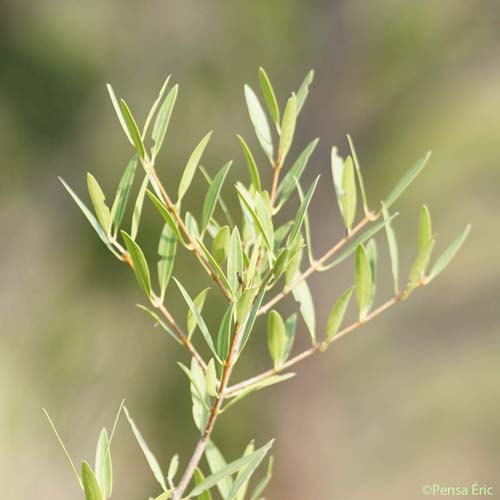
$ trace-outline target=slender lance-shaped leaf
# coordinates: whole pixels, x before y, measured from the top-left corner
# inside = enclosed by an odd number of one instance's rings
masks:
[[[196,468],[194,474],[195,485],[198,485],[205,480],[205,477],[199,468]],[[213,498],[210,492],[211,491],[206,490],[198,496],[198,500],[213,500]]]
[[[163,302],[173,269],[175,260],[177,245],[177,239],[175,234],[170,225],[166,223],[163,228],[158,247],[158,252],[160,259],[157,264],[158,280],[160,287],[160,300]]]
[[[431,239],[419,252],[410,272],[408,280],[407,292],[409,292],[415,288],[419,282],[419,281],[424,279],[426,269],[430,259],[433,248],[435,244],[435,239]]]
[[[212,254],[217,263],[222,266],[225,261],[227,256],[231,233],[230,232],[229,226],[223,226],[217,233],[213,241],[212,248]]]
[[[245,96],[250,118],[261,146],[272,165],[273,162],[274,152],[270,128],[266,116],[258,99],[253,90],[248,85],[244,85],[244,90]]]
[[[187,163],[182,176],[181,179],[178,190],[178,204],[180,202],[189,188],[200,160],[205,149],[209,141],[213,131],[211,131],[205,135],[198,144],[193,151]]]
[[[111,456],[109,452],[109,441],[107,432],[105,428],[103,428],[100,434],[97,447],[95,461],[95,474],[102,493],[105,499],[111,497],[113,484],[112,467]]]
[[[111,85],[108,82],[107,88],[112,104],[121,126],[131,145],[133,146],[134,144],[130,134],[121,109],[118,101]]]
[[[127,127],[137,152],[141,158],[145,158],[145,150],[141,135],[136,122],[126,102],[121,98],[120,103],[121,110]]]
[[[359,185],[362,198],[363,208],[365,215],[369,213],[369,210],[365,188],[363,179],[361,169],[358,158],[351,136],[348,133],[347,137],[351,151],[352,156],[356,170]]]
[[[279,144],[279,153],[280,163],[283,164],[292,144],[295,131],[297,115],[296,109],[297,109],[295,93],[288,100],[284,112]]]
[[[82,476],[82,481],[86,500],[104,500],[99,484],[91,468],[88,463],[84,461],[82,464],[82,468],[81,472]]]
[[[390,222],[390,218],[389,213],[387,209],[383,203],[382,206],[382,210],[385,226],[391,262],[391,266],[394,283],[394,291],[397,296],[399,293],[399,255],[397,242],[395,233]]]
[[[146,175],[141,185],[134,207],[132,218],[131,231],[131,235],[132,239],[136,239],[139,227],[141,217],[142,213],[144,199],[146,191],[149,181],[149,177],[150,176]]]
[[[226,288],[230,289],[230,285],[226,276],[218,263],[214,258],[200,239],[197,239],[196,241],[206,257],[212,267],[220,278]]]
[[[368,311],[372,307],[376,291],[376,276],[377,254],[377,249],[376,242],[373,238],[368,241],[366,248],[366,252],[369,260],[370,265],[372,285],[371,294],[370,300],[367,306]]]
[[[431,239],[433,239],[432,230],[431,217],[427,206],[423,205],[420,212],[419,225],[419,251],[422,251],[428,244]]]
[[[240,288],[239,277],[241,278],[243,270],[243,253],[240,235],[237,227],[234,227],[230,239],[227,262],[227,276],[231,289],[235,295]]]
[[[235,490],[234,496],[229,496],[234,500],[245,500],[246,495],[248,488],[249,480],[248,476],[236,492]],[[243,456],[247,456],[255,451],[254,439],[252,439],[245,449]],[[246,471],[250,464],[249,465],[240,469],[235,479],[235,484],[239,481],[241,477]],[[233,493],[234,488],[231,492]]]
[[[254,158],[247,144],[241,136],[237,134],[237,137],[240,143],[244,153],[247,165],[252,183],[256,191],[261,192],[261,184],[259,172]]]
[[[231,330],[232,326],[232,320],[234,308],[234,304],[230,304],[227,309],[224,315],[220,324],[217,340],[217,352],[221,360],[222,359],[226,359],[228,355],[229,351]]]
[[[258,311],[262,303],[264,296],[266,292],[267,282],[262,284],[262,289],[256,299],[249,313],[246,322],[239,328],[243,327],[244,329],[241,345],[239,351],[238,356],[240,356],[247,343],[254,326]]]
[[[269,460],[267,469],[266,474],[259,482],[255,488],[249,500],[258,500],[263,492],[266,488],[270,481],[272,477],[273,463],[274,461],[272,455]]]
[[[306,147],[301,153],[291,168],[284,177],[278,188],[278,193],[280,196],[280,200],[279,207],[281,207],[289,198],[295,187],[295,180],[299,181],[306,167],[308,162],[316,147],[320,139],[316,138],[306,146]]]
[[[363,245],[359,245],[356,252],[355,265],[355,277],[356,295],[359,311],[359,316],[360,320],[364,319],[369,311],[369,307],[372,294],[372,274],[368,257],[365,249]]]
[[[295,337],[296,329],[297,314],[293,314],[289,316],[285,322],[285,333],[286,339],[281,359],[280,360],[280,364],[284,363],[288,358],[292,349]]]
[[[60,176],[59,179],[63,185],[85,216],[100,238],[112,253],[119,258],[121,257],[118,254],[114,249],[111,244],[104,230],[103,230],[95,216],[92,213],[74,192],[66,183]]]
[[[156,157],[162,145],[170,120],[177,97],[178,91],[178,85],[175,85],[169,92],[159,110],[153,127],[152,136],[154,142],[153,153],[153,157]]]
[[[350,231],[355,218],[356,212],[357,199],[355,179],[354,169],[352,159],[349,155],[344,162],[342,174],[342,188],[343,194],[341,200],[341,210],[346,228]]]
[[[193,302],[197,310],[201,313],[203,309],[207,294],[210,288],[208,287],[200,292],[195,298]],[[188,338],[192,338],[191,337],[195,329],[197,324],[196,319],[193,314],[190,308],[187,313],[187,324]]]
[[[137,164],[137,158],[135,154],[128,164],[120,181],[116,195],[112,206],[111,213],[112,225],[114,229],[114,234],[116,235],[123,218],[129,195],[133,182]]]
[[[258,218],[266,236],[266,240],[269,241],[269,248],[270,254],[273,254],[274,244],[274,233],[271,210],[268,196],[262,196],[268,193],[255,193],[255,211]]]
[[[183,297],[196,320],[196,322],[208,346],[218,361],[220,364],[221,362],[220,358],[219,358],[209,331],[207,326],[205,322],[198,309],[189,295],[185,289],[179,281],[175,277],[173,278],[176,283]]]
[[[268,346],[269,352],[274,363],[274,368],[278,367],[283,356],[283,352],[285,348],[286,340],[286,333],[285,324],[282,318],[278,312],[272,309],[268,317]]]
[[[130,426],[135,437],[141,449],[156,480],[160,485],[164,491],[167,491],[167,488],[164,475],[158,462],[153,454],[150,450],[148,446],[141,433],[137,427],[134,421],[131,417],[126,407],[124,407],[124,411]]]
[[[140,304],[136,304],[137,307],[145,312],[151,316],[155,321],[155,325],[153,326],[160,325],[178,344],[182,345],[181,341],[174,331],[161,319],[157,313],[147,307]]]
[[[206,388],[207,394],[211,397],[215,397],[217,394],[217,378],[215,364],[213,358],[211,358],[207,366],[207,370],[205,378],[206,384]]]
[[[91,173],[87,173],[87,182],[89,194],[98,220],[102,228],[107,232],[110,226],[110,222],[111,218],[109,209],[105,202],[105,196],[100,186],[97,181]]]
[[[307,74],[300,87],[297,93],[297,115],[299,114],[304,104],[309,92],[309,88],[314,78],[314,71],[310,70]]]
[[[280,127],[280,112],[279,107],[274,90],[271,83],[269,78],[265,70],[261,66],[259,69],[259,78],[261,86],[269,111],[274,122],[276,127],[278,131]]]
[[[397,201],[397,200],[401,195],[409,186],[426,165],[431,156],[431,152],[428,153],[414,164],[414,165],[405,175],[399,182],[384,201],[385,206],[388,208]]]
[[[304,279],[294,288],[292,292],[295,299],[300,305],[300,309],[302,316],[310,334],[313,345],[316,343],[316,325],[314,304],[310,290],[307,283]]]
[[[197,397],[197,401],[203,405],[205,410],[208,412],[210,411],[206,396],[206,390],[204,378],[202,383],[195,372],[193,372],[187,367],[180,362],[177,362],[178,366],[181,368],[188,378],[190,382],[191,387],[196,393]]]
[[[156,99],[153,104],[148,114],[143,128],[142,135],[143,140],[144,140],[150,124],[153,117],[160,103],[166,89],[169,81],[172,75],[168,75],[163,84]]]
[[[439,275],[446,267],[451,261],[456,254],[464,243],[469,234],[471,229],[469,224],[465,229],[451,245],[443,252],[434,265],[431,270],[428,277],[427,281],[429,282]]]
[[[139,246],[125,231],[121,231],[126,247],[132,261],[135,275],[140,285],[149,297],[151,294],[151,284],[149,268],[146,259],[142,250]]]
[[[52,430],[58,441],[73,472],[78,483],[83,490],[83,485],[75,466],[70,455],[65,446],[54,424],[47,411],[44,408],[43,411],[50,425]]]
[[[329,315],[326,328],[326,337],[327,341],[331,341],[334,337],[338,331],[342,323],[354,289],[355,288],[351,287],[343,293],[343,294],[337,301],[332,308]]]
[[[204,201],[202,216],[201,234],[203,234],[213,214],[226,176],[231,166],[232,162],[230,161],[223,166],[215,176],[211,183]]]
[[[301,203],[298,211],[293,225],[288,237],[288,245],[291,246],[299,234],[302,225],[308,209],[310,203],[313,196],[319,180],[320,176],[318,176],[313,183],[309,189],[307,193]]]
[[[211,473],[214,474],[218,472],[227,466],[227,463],[224,457],[212,440],[209,440],[206,447],[205,454]],[[220,493],[221,497],[225,500],[228,495],[233,483],[231,476],[226,476],[217,483],[217,487]]]
[[[170,462],[167,474],[167,479],[169,483],[172,483],[177,473],[179,466],[179,455],[175,454],[172,458]]]
[[[177,226],[176,222],[168,209],[151,191],[147,190],[146,192],[148,196],[154,204],[165,221],[170,227],[181,243],[185,245],[182,235],[179,230]]]
[[[199,484],[190,492],[186,498],[191,498],[200,494],[218,484],[220,480],[235,473],[241,468],[254,461],[257,457],[261,457],[260,461],[263,459],[273,444],[273,440],[251,454],[236,460],[227,465],[207,478]]]

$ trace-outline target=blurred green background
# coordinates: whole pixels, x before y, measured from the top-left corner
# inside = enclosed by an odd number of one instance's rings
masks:
[[[180,83],[180,94],[158,167],[168,189],[176,189],[181,169],[195,144],[210,129],[216,130],[203,161],[212,173],[229,158],[236,161],[225,194],[236,205],[230,185],[247,170],[234,133],[242,133],[257,152],[243,97],[244,81],[256,88],[258,65],[267,68],[282,104],[311,67],[317,76],[299,123],[292,158],[314,137],[322,137],[305,179],[307,186],[318,172],[323,176],[311,213],[317,255],[342,235],[329,172],[329,149],[333,143],[346,155],[345,133],[352,133],[365,174],[369,197],[375,205],[409,166],[429,148],[434,152],[430,165],[397,206],[401,214],[395,223],[405,270],[415,256],[418,204],[427,202],[432,212],[440,252],[468,221],[474,228],[466,247],[439,280],[387,314],[298,368],[299,377],[254,396],[221,418],[214,437],[229,459],[237,457],[252,436],[260,443],[274,436],[275,476],[266,496],[271,499],[308,500],[420,499],[422,484],[469,485],[475,481],[496,486],[495,498],[500,498],[500,410],[498,306],[500,107],[500,3],[496,1],[423,0],[226,2],[97,0],[28,2],[0,1],[0,228],[0,464],[3,498],[58,500],[82,497],[40,409],[47,407],[75,460],[92,460],[98,433],[103,424],[110,427],[121,398],[126,398],[131,412],[163,467],[176,451],[185,465],[197,437],[190,413],[186,381],[174,361],[187,358],[177,345],[152,327],[150,319],[133,306],[143,298],[131,274],[108,253],[56,179],[60,174],[85,198],[85,172],[91,170],[111,197],[130,153],[107,96],[105,85],[109,80],[142,120],[168,72]],[[114,441],[115,499],[139,499],[157,491],[145,460],[123,420]],[[352,279],[352,262],[312,280],[319,325],[324,325],[330,306]],[[264,328],[250,343],[251,356],[236,377],[268,367]],[[205,276],[195,274],[193,256],[182,254],[177,271],[193,294],[206,283]],[[148,203],[139,239],[153,254],[160,222]],[[392,293],[384,238],[379,239],[382,267],[377,303]],[[186,203],[199,212],[205,183],[199,175]],[[167,301],[182,322],[186,310],[172,289]],[[214,290],[208,304],[208,320],[212,325],[221,309]],[[308,342],[302,326],[296,348]]]

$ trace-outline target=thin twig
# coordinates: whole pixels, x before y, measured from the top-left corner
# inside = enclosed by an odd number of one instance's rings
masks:
[[[390,299],[367,315],[363,320],[359,320],[351,324],[343,329],[330,341],[325,340],[316,344],[295,356],[290,359],[278,367],[270,369],[255,376],[227,388],[226,390],[225,397],[230,397],[234,396],[241,391],[256,383],[260,382],[271,376],[275,375],[300,362],[314,354],[326,350],[329,345],[350,333],[379,315],[390,307],[403,300],[406,296],[406,292],[401,292]],[[416,286],[418,287],[426,284],[423,280]]]
[[[279,157],[279,153],[278,156],[274,165],[274,172],[272,185],[270,199],[271,212],[273,211],[278,185],[280,173],[282,165],[281,159]]]
[[[260,308],[257,315],[261,315],[266,313],[277,303],[289,294],[299,284],[306,279],[345,245],[367,224],[373,220],[374,214],[370,212],[347,234],[325,253],[320,258],[316,260],[288,286],[286,287],[278,294]]]

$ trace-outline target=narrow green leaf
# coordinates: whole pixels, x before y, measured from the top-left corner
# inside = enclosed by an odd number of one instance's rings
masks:
[[[119,184],[111,210],[111,215],[112,225],[114,229],[114,234],[116,235],[123,218],[129,195],[133,182],[137,164],[137,158],[135,154],[129,162],[124,172]]]
[[[280,365],[286,362],[289,356],[293,346],[296,330],[296,326],[297,316],[295,313],[289,316],[285,322],[285,334],[286,338],[282,356],[280,360]]]
[[[249,113],[250,119],[255,130],[257,137],[262,148],[272,165],[274,161],[274,151],[270,128],[266,116],[258,99],[253,90],[246,84],[244,88],[245,97]]]
[[[144,199],[146,191],[149,181],[149,177],[150,176],[146,175],[141,185],[136,201],[134,208],[132,217],[131,232],[131,236],[134,241],[137,236],[138,231],[141,217],[142,213]]]
[[[248,192],[241,184],[237,184],[236,188],[239,199],[243,207],[247,210],[251,217],[258,231],[263,238],[265,244],[269,251],[272,252],[272,243],[269,237],[268,231],[264,227],[263,222],[257,214],[255,205],[250,196]]]
[[[226,176],[231,166],[232,162],[230,161],[221,168],[214,178],[207,192],[204,202],[202,216],[201,234],[203,234],[213,214]]]
[[[213,358],[211,358],[207,366],[207,371],[205,377],[207,394],[212,397],[215,397],[217,394],[217,383],[218,385],[215,364]]]
[[[316,335],[314,302],[307,282],[303,280],[296,286],[292,292],[295,299],[300,305],[300,309],[302,316],[310,334],[313,345],[316,343]]]
[[[230,231],[229,226],[223,226],[217,233],[213,241],[212,248],[212,254],[217,263],[222,266],[226,259],[228,252],[230,237]]]
[[[237,393],[230,396],[232,398],[225,406],[221,412],[224,412],[231,407],[249,395],[255,392],[276,384],[286,381],[295,376],[295,373],[289,373],[281,375],[273,375],[268,377],[249,386],[243,390]]]
[[[282,165],[292,145],[295,130],[297,115],[297,107],[295,94],[293,94],[288,100],[284,112],[279,144],[279,157]]]
[[[148,114],[143,128],[142,134],[143,142],[147,132],[152,119],[160,103],[166,89],[169,81],[172,75],[168,75],[160,89],[159,93],[150,110]]]
[[[355,179],[354,169],[352,159],[349,155],[345,160],[342,175],[342,181],[343,195],[341,201],[341,210],[346,228],[350,231],[355,218],[356,213],[357,199]]]
[[[196,322],[208,346],[220,364],[221,361],[217,353],[211,337],[207,326],[205,322],[198,309],[189,295],[185,289],[179,281],[175,277],[173,278],[177,285],[183,297],[196,320]]]
[[[242,467],[254,461],[258,457],[262,457],[261,460],[265,457],[272,445],[273,441],[269,441],[266,445],[247,456],[236,460],[227,465],[210,476],[200,483],[190,492],[186,498],[191,498],[200,494],[218,484],[220,480],[235,473]]]
[[[469,234],[471,229],[471,225],[467,225],[465,229],[451,245],[443,252],[434,265],[429,274],[427,281],[431,281],[436,277],[444,270],[454,257],[464,243]]]
[[[219,194],[218,201],[220,207],[223,212],[227,222],[230,226],[234,226],[234,222],[232,217],[229,211],[227,204],[224,200],[223,196]],[[211,184],[212,180],[206,169],[201,164],[199,167],[209,186]]]
[[[139,246],[125,231],[121,231],[121,233],[133,264],[134,272],[138,282],[148,296],[151,296],[151,284],[149,268],[146,259],[142,250]]]
[[[331,341],[334,337],[338,331],[342,323],[354,289],[355,288],[351,287],[343,293],[343,294],[337,301],[332,308],[329,315],[326,328],[326,337],[327,341]]]
[[[221,321],[218,333],[217,342],[217,352],[221,360],[226,360],[229,352],[230,341],[232,328],[232,320],[234,308],[234,304],[230,304],[227,309]]]
[[[384,204],[382,204],[382,209],[386,231],[387,238],[391,262],[391,266],[394,283],[394,290],[396,295],[400,294],[399,293],[399,255],[397,242],[396,238],[395,233],[390,222],[389,212],[388,211]]]
[[[273,87],[267,74],[261,66],[259,69],[259,78],[264,97],[268,107],[269,111],[274,122],[278,130],[280,126],[280,112],[279,107]]]
[[[177,362],[178,366],[182,369],[190,381],[191,387],[196,392],[197,400],[203,405],[206,412],[210,411],[206,396],[206,391],[205,378],[201,384],[200,378],[196,376],[196,373],[192,371],[180,362]]]
[[[427,206],[423,205],[420,212],[419,225],[419,252],[426,248],[429,243],[429,241],[433,239],[432,230],[431,217]]]
[[[227,277],[233,294],[236,295],[240,288],[239,277],[242,277],[243,267],[243,254],[240,235],[237,227],[234,227],[231,235],[228,252],[227,265]]]
[[[87,173],[87,184],[89,193],[96,215],[101,227],[107,232],[109,230],[111,218],[109,209],[105,202],[105,196],[102,190],[97,181],[91,173]]]
[[[233,484],[233,486],[228,496],[228,500],[234,500],[239,491],[247,484],[249,480],[255,471],[261,463],[267,454],[267,450],[257,454],[251,453],[246,453],[244,457],[253,455],[253,457],[244,467],[238,474]]]
[[[422,170],[425,166],[430,158],[432,152],[428,152],[428,153],[414,164],[414,165],[405,175],[399,182],[384,201],[385,206],[388,208],[397,201],[397,200],[413,181]]]
[[[177,243],[176,235],[169,224],[165,223],[160,238],[158,248],[158,254],[160,258],[157,265],[158,280],[160,287],[160,300],[163,302],[173,269],[176,255]]]
[[[46,410],[42,409],[50,425],[52,430],[58,441],[72,470],[79,485],[83,489],[82,481],[79,476],[73,461],[60,436],[51,418]]]
[[[248,489],[249,479],[251,478],[247,477],[243,479],[245,479],[239,488],[234,494],[232,498],[235,500],[244,500]],[[246,447],[244,451],[243,456],[247,456],[254,452],[255,450],[254,440],[252,439]],[[242,467],[238,472],[235,480],[235,484],[239,482],[242,475],[246,473],[247,468],[250,467],[250,464],[245,467]],[[231,499],[231,493],[230,496]]]
[[[161,319],[157,313],[147,307],[140,304],[136,304],[137,307],[151,316],[155,321],[155,325],[153,326],[160,325],[178,344],[182,345],[181,341],[173,330]]]
[[[251,152],[247,144],[241,136],[237,134],[237,137],[240,143],[244,153],[247,165],[252,183],[256,191],[261,191],[261,184],[260,177],[257,165]]]
[[[249,500],[258,500],[265,489],[269,483],[272,477],[273,463],[274,461],[272,455],[269,460],[267,469],[266,474],[257,485],[254,490]]]
[[[172,483],[178,471],[179,465],[179,455],[175,454],[172,458],[170,462],[167,474],[167,479],[169,483]]]
[[[191,391],[193,420],[197,428],[201,431],[206,427],[210,413],[208,397],[206,391],[205,375],[203,370],[194,357],[191,357],[191,369],[186,372],[191,381],[190,390]],[[183,368],[182,363],[177,363]]]
[[[249,313],[246,322],[240,327],[244,327],[244,331],[241,344],[239,351],[238,356],[242,353],[247,343],[254,326],[258,311],[262,303],[264,297],[267,290],[267,283],[263,283],[262,289],[255,301]]]
[[[268,317],[268,347],[270,355],[274,363],[274,368],[278,367],[283,356],[286,342],[286,333],[285,324],[282,318],[276,310],[272,310]]]
[[[105,428],[103,428],[100,434],[97,447],[95,461],[95,475],[104,499],[111,497],[112,491],[113,481],[111,455],[109,452],[109,441],[107,432]]]
[[[196,240],[203,253],[216,273],[220,278],[226,288],[230,289],[230,285],[227,278],[221,268],[217,262],[200,239]]]
[[[199,293],[193,301],[194,304],[197,310],[201,313],[203,309],[207,294],[210,288],[208,287]],[[192,311],[189,309],[187,313],[187,324],[188,338],[190,339],[196,327],[197,323]]]
[[[212,133],[211,131],[205,135],[196,147],[192,153],[187,163],[182,176],[181,179],[178,190],[178,204],[180,202],[189,188],[202,155],[210,139]]]
[[[287,241],[288,241],[288,245],[292,245],[299,234],[302,225],[308,209],[310,203],[313,196],[319,180],[320,176],[318,176],[312,184],[304,198],[301,203]]]
[[[297,115],[299,114],[307,98],[309,92],[309,88],[314,78],[314,71],[310,70],[307,74],[300,87],[297,93]]]
[[[280,195],[280,200],[279,207],[281,207],[289,198],[295,188],[295,182],[300,180],[309,160],[315,149],[320,139],[316,138],[306,146],[306,147],[301,153],[291,168],[284,177],[278,188],[278,195]]]
[[[334,146],[331,150],[331,166],[333,182],[336,195],[339,207],[342,213],[342,200],[344,196],[343,179],[343,172],[345,163],[343,158],[338,155],[338,149]]]
[[[269,199],[264,197],[263,195],[267,195],[267,193],[255,193],[255,212],[260,222],[260,226],[261,226],[265,234],[265,240],[269,242],[269,248],[270,254],[273,254],[274,246],[274,233],[271,210]]]
[[[130,426],[135,437],[143,453],[154,476],[156,480],[160,485],[164,491],[167,491],[167,488],[164,476],[162,472],[159,464],[155,457],[149,448],[141,433],[137,427],[134,421],[131,417],[126,407],[124,407],[124,411]]]
[[[101,226],[96,218],[80,199],[60,176],[59,179],[65,188],[71,196],[83,213],[100,238],[112,253],[119,257],[119,256],[112,246],[105,232]]]
[[[289,287],[294,281],[299,270],[303,259],[303,239],[297,238],[293,246],[290,250],[288,260],[285,271],[285,287]]]
[[[206,447],[205,454],[211,473],[215,474],[227,467],[227,463],[221,452],[213,442],[212,440],[209,440]],[[221,496],[224,500],[226,499],[232,487],[233,482],[231,476],[226,476],[219,480],[216,484]]]
[[[135,147],[140,158],[145,158],[145,150],[141,135],[135,120],[126,102],[121,98],[120,103],[121,111],[127,127]]]
[[[82,476],[82,481],[86,500],[103,500],[103,496],[99,486],[99,484],[91,468],[88,463],[84,461],[82,464],[82,468],[81,472]]]
[[[160,214],[173,231],[176,236],[180,242],[184,244],[184,241],[176,222],[167,207],[150,191],[146,189],[146,193],[158,210]]]
[[[199,228],[195,217],[188,211],[187,210],[185,217],[185,224],[189,234],[194,238],[197,239],[201,239]]]
[[[131,145],[135,145],[133,141],[130,134],[121,109],[118,101],[111,85],[108,82],[107,88],[112,104],[121,126]]]
[[[152,136],[154,143],[152,154],[153,158],[156,157],[162,145],[171,117],[178,93],[178,85],[175,85],[169,92],[159,110],[153,127]]]
[[[431,255],[433,248],[435,244],[435,238],[428,241],[427,245],[420,250],[410,272],[408,280],[407,291],[408,292],[414,289],[418,285],[419,281],[424,279],[426,269],[430,260]]]
[[[356,170],[358,181],[362,198],[363,208],[366,216],[370,211],[368,206],[367,197],[361,170],[358,158],[351,136],[347,133],[347,137],[351,151],[352,156]]]
[[[199,468],[197,467],[195,470],[194,475],[195,485],[198,485],[205,480],[205,478],[203,474]],[[198,500],[212,500],[213,498],[210,492],[210,491],[207,490],[197,496]]]
[[[312,248],[312,242],[310,225],[309,216],[306,210],[304,218],[304,222],[305,238],[309,261],[312,266],[315,261]],[[304,201],[305,197],[302,189],[299,183],[297,181],[297,189],[299,194],[299,198],[301,203]]]
[[[371,294],[369,302],[367,305],[367,308],[369,311],[372,307],[376,291],[376,275],[377,253],[377,248],[375,239],[370,239],[366,247],[366,251],[369,261],[370,265],[372,286]]]
[[[372,293],[372,274],[368,257],[365,248],[360,244],[357,248],[355,262],[355,279],[356,295],[359,311],[359,315],[360,321],[364,319],[369,311],[369,306]]]

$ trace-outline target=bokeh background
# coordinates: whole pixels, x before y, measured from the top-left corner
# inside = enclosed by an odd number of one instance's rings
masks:
[[[497,0],[432,0],[316,1],[285,0],[244,2],[48,0],[38,2],[0,1],[0,464],[3,498],[60,500],[82,496],[40,409],[47,407],[75,460],[92,460],[98,433],[103,424],[110,427],[121,399],[127,397],[127,405],[164,468],[175,451],[185,465],[197,437],[191,420],[186,381],[174,361],[187,356],[133,305],[143,299],[132,275],[106,251],[56,179],[60,174],[85,198],[85,172],[92,171],[111,198],[130,152],[107,97],[105,85],[109,80],[142,120],[166,75],[171,72],[182,87],[158,169],[170,190],[176,189],[181,169],[196,142],[210,129],[216,130],[203,162],[212,173],[229,158],[236,161],[225,194],[232,206],[237,204],[230,185],[247,170],[234,133],[242,133],[257,152],[242,93],[244,81],[258,88],[257,66],[267,68],[282,103],[312,67],[317,76],[297,130],[293,158],[312,137],[322,137],[305,178],[307,185],[319,171],[323,176],[311,213],[317,254],[342,235],[329,172],[329,149],[333,143],[346,155],[346,132],[354,136],[372,203],[379,201],[408,167],[429,148],[434,152],[430,165],[397,206],[401,214],[395,223],[400,243],[403,269],[408,269],[415,254],[419,203],[429,204],[438,236],[438,253],[470,221],[474,229],[466,246],[444,275],[414,297],[298,369],[298,378],[253,396],[222,418],[214,437],[230,460],[238,455],[252,436],[260,444],[274,435],[275,477],[265,497],[288,500],[420,499],[424,483],[457,486],[483,482],[495,486],[495,498],[500,498],[500,410],[498,304],[500,108],[500,5]],[[114,443],[115,499],[147,498],[158,490],[126,423],[121,420]],[[311,280],[319,324],[323,326],[331,304],[352,279],[352,262]],[[264,328],[250,343],[251,357],[238,373],[240,377],[268,366]],[[207,283],[189,255],[180,255],[178,273],[193,294]],[[148,204],[139,238],[152,257],[160,221]],[[386,248],[382,237],[379,303],[392,293]],[[190,209],[199,212],[206,183],[199,175],[189,194]],[[215,324],[221,305],[213,292],[207,307],[209,324]],[[167,299],[182,322],[186,311],[173,289]],[[302,325],[297,348],[308,342]],[[266,183],[271,180],[259,155]],[[282,310],[294,308],[290,300]]]

